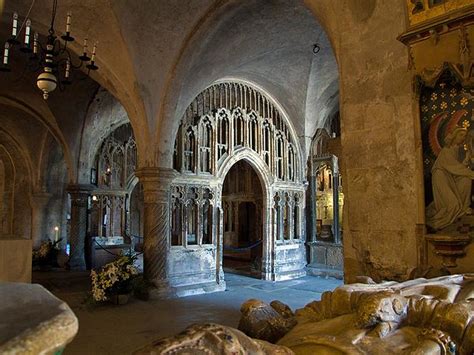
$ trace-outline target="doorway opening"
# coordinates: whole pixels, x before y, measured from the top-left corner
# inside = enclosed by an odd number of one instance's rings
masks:
[[[224,246],[223,259],[223,265],[225,272],[242,274],[260,278],[261,276],[261,268],[263,244],[263,222],[262,213],[263,209],[262,188],[259,178],[253,168],[246,162],[242,160],[236,163],[229,171],[224,181],[222,197],[222,201],[224,216],[223,220],[224,234],[223,242]]]

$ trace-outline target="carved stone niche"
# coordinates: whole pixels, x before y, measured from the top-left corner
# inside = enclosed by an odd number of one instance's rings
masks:
[[[425,238],[435,247],[434,253],[439,256],[443,258],[443,266],[447,268],[452,268],[457,267],[456,260],[467,255],[465,249],[471,241],[471,237],[467,234],[462,234],[455,236],[451,235],[429,234]]]

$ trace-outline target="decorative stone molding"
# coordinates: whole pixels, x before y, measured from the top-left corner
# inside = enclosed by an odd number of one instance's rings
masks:
[[[443,258],[443,266],[447,268],[453,268],[457,267],[456,259],[466,256],[465,249],[471,241],[471,237],[467,234],[462,234],[455,236],[449,235],[431,234],[427,234],[426,238],[434,247],[434,253],[439,256]]]

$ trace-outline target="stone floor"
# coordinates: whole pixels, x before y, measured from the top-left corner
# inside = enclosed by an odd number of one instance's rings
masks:
[[[279,282],[269,282],[234,274],[226,273],[227,290],[223,292],[185,297],[180,299],[143,301],[132,299],[128,304],[120,306],[108,305],[90,309],[83,304],[84,297],[88,287],[88,273],[56,272],[38,273],[33,274],[33,282],[41,283],[58,297],[67,302],[78,317],[80,327],[78,335],[66,349],[65,354],[129,354],[134,350],[156,339],[177,333],[193,323],[214,322],[236,327],[240,316],[239,306],[248,298],[258,298],[268,302],[277,299],[287,304],[293,309],[300,308],[309,302],[320,298],[322,292],[333,289],[342,284],[342,280],[309,276],[294,280]]]

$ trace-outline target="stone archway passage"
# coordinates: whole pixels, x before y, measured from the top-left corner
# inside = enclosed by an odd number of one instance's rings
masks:
[[[223,261],[224,271],[234,273],[244,274],[261,278],[261,270],[263,243],[263,196],[261,184],[257,175],[252,167],[247,162],[240,160],[230,169],[224,180],[222,195],[223,219]]]

